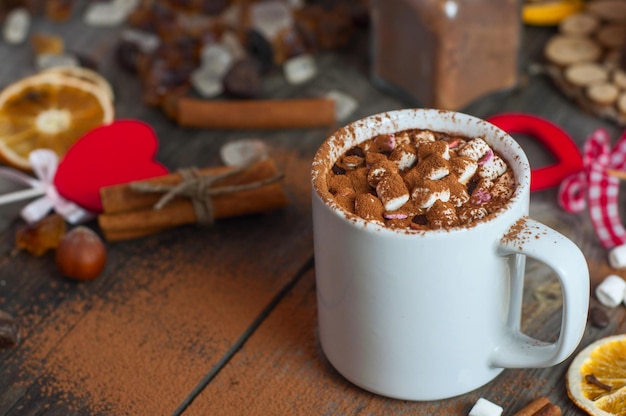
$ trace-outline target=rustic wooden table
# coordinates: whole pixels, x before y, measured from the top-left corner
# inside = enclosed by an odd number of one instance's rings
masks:
[[[22,327],[22,340],[17,347],[0,349],[0,415],[314,415],[363,414],[372,415],[465,415],[480,396],[503,406],[508,416],[538,396],[546,395],[568,415],[582,414],[567,397],[563,378],[571,359],[548,369],[505,370],[496,380],[478,390],[450,400],[434,402],[415,402],[392,400],[363,391],[346,381],[327,362],[318,343],[310,198],[309,170],[314,151],[333,129],[324,128],[282,131],[212,131],[180,128],[154,109],[141,105],[138,81],[115,65],[112,47],[122,28],[89,28],[77,17],[64,25],[36,18],[32,30],[62,35],[69,49],[95,58],[115,89],[117,117],[145,120],[152,125],[161,141],[157,159],[171,169],[220,165],[218,150],[222,144],[241,138],[258,137],[267,143],[284,174],[290,205],[274,213],[220,221],[210,228],[186,226],[136,240],[108,244],[108,262],[103,275],[93,282],[80,284],[66,279],[57,272],[52,252],[39,257],[13,250],[17,220],[0,234],[0,308],[15,316]],[[580,146],[594,129],[604,126],[615,139],[622,129],[584,113],[562,96],[547,77],[529,73],[532,64],[541,62],[541,49],[552,28],[525,28],[523,51],[522,82],[517,90],[483,99],[462,110],[482,118],[510,110],[538,114],[562,126]],[[366,35],[348,51],[318,55],[320,72],[314,81],[295,87],[287,85],[279,71],[265,79],[264,94],[268,97],[307,97],[336,88],[353,96],[361,103],[349,120],[411,105],[374,88],[369,79]],[[557,206],[555,188],[532,194],[531,216],[562,232],[580,246],[590,266],[592,289],[610,272],[606,253],[595,237],[586,214],[568,215]],[[523,329],[544,340],[556,339],[560,318],[560,292],[554,276],[541,265],[529,261],[523,311]],[[33,56],[29,47],[0,44],[0,85],[6,85],[33,70]],[[610,323],[604,330],[588,325],[580,348],[601,337],[626,331],[625,308],[609,309]],[[518,137],[535,168],[552,162],[551,157],[532,139]]]

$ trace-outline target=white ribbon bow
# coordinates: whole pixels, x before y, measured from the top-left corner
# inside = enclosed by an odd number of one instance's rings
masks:
[[[34,223],[42,219],[52,209],[71,223],[75,224],[87,221],[95,217],[95,213],[87,210],[61,196],[54,185],[54,179],[58,165],[58,158],[55,152],[48,149],[36,149],[29,154],[29,161],[38,180],[11,168],[0,168],[0,178],[5,178],[28,186],[31,188],[0,196],[0,205],[6,203],[37,196],[42,196],[31,202],[21,210],[21,216],[28,223]]]

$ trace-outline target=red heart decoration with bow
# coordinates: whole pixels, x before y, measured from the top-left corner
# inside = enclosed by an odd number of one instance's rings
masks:
[[[120,184],[167,174],[169,170],[154,160],[158,147],[158,140],[152,128],[146,123],[134,120],[119,120],[110,124],[93,129],[77,141],[68,151],[60,162],[53,182],[61,196],[91,211],[102,212],[100,193],[102,187]]]
[[[543,118],[528,114],[518,113],[499,114],[486,120],[510,134],[516,133],[525,134],[541,142],[552,154],[558,161],[551,165],[531,170],[531,191],[536,191],[559,185],[567,176],[580,171],[583,167],[582,157],[576,144],[566,132],[555,124]]]

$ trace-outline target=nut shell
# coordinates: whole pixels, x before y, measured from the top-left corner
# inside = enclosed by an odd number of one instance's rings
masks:
[[[67,277],[79,280],[92,280],[98,277],[102,272],[106,264],[107,254],[104,244],[98,235],[90,229],[84,226],[78,226],[63,236],[56,250],[56,263],[61,273]]]

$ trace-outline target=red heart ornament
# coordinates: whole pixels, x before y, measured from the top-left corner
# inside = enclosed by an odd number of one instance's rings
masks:
[[[558,161],[551,165],[531,170],[531,191],[537,191],[559,185],[566,177],[583,169],[582,157],[576,144],[566,132],[555,124],[543,118],[528,114],[518,113],[509,113],[492,116],[486,120],[510,134],[516,133],[526,134],[542,143],[553,155]]]
[[[110,124],[93,129],[77,141],[68,151],[60,162],[54,179],[54,183],[60,195],[88,210],[98,212],[103,211],[100,196],[100,188],[167,174],[168,170],[154,159],[158,148],[158,140],[152,128],[146,123],[134,120],[118,120]]]

